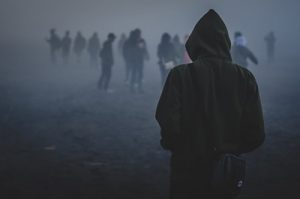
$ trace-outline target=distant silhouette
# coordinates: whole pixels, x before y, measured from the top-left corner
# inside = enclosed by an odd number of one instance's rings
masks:
[[[53,28],[51,29],[50,30],[50,37],[47,39],[46,40],[48,43],[50,47],[50,59],[51,63],[55,64],[57,60],[56,55],[57,51],[60,49],[61,43],[59,36],[56,34],[56,30]]]
[[[161,79],[162,85],[163,85],[166,79],[166,77],[169,72],[177,63],[176,59],[178,54],[177,55],[174,46],[171,42],[171,37],[168,33],[164,33],[161,38],[161,41],[159,45],[158,46],[157,55],[159,60],[158,62],[160,69],[161,75]]]
[[[182,44],[178,35],[175,35],[172,41],[175,50],[177,63],[180,64],[184,63],[184,54],[185,48],[183,44]]]
[[[88,46],[87,48],[90,58],[90,66],[95,67],[99,66],[98,65],[98,56],[100,49],[100,41],[98,37],[98,34],[95,32],[89,40],[88,42]]]
[[[234,38],[234,42],[231,53],[232,55],[233,62],[247,68],[248,64],[247,59],[248,61],[248,57],[254,64],[258,65],[258,61],[254,54],[246,47],[247,42],[245,37],[243,36],[241,32],[236,32]]]
[[[128,83],[129,83],[131,75],[133,62],[134,59],[132,54],[135,43],[134,38],[134,31],[131,31],[127,40],[124,42],[122,52],[125,63],[125,82]]]
[[[100,52],[101,62],[102,68],[102,72],[98,83],[98,87],[99,89],[103,89],[107,92],[109,92],[112,90],[108,90],[109,85],[111,77],[112,69],[113,63],[114,65],[113,51],[112,44],[115,39],[115,35],[113,33],[109,33],[108,36],[107,40],[104,42],[103,47]]]
[[[135,29],[133,33],[133,44],[130,55],[131,53],[132,65],[132,72],[131,76],[130,89],[132,93],[136,92],[136,87],[141,94],[143,91],[142,83],[143,81],[143,76],[144,62],[145,60],[149,60],[149,54],[148,52],[146,43],[144,39],[142,38],[140,29]]]
[[[70,51],[72,40],[70,37],[70,31],[66,31],[65,34],[65,35],[62,40],[61,43],[62,52],[62,56],[64,64],[68,64],[69,62]]]
[[[188,53],[186,49],[184,51],[184,63],[187,64],[192,62],[191,58],[190,58]],[[189,37],[188,33],[187,35],[185,35],[184,40],[186,43]]]
[[[274,60],[274,55],[275,45],[276,39],[273,31],[272,31],[266,35],[264,39],[266,43],[267,51],[268,61],[271,62]]]
[[[82,36],[81,32],[78,32],[75,38],[74,43],[73,50],[76,56],[78,64],[79,63],[81,62],[81,58],[83,50],[86,48],[86,39]]]
[[[127,39],[126,35],[124,34],[126,33],[122,33],[118,42],[118,49],[120,54],[122,55],[123,53],[123,48],[124,44]]]

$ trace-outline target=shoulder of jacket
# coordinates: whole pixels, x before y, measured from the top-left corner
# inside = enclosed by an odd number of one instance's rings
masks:
[[[190,64],[183,64],[175,66],[171,71],[175,72],[179,72],[179,73],[187,70],[189,66],[189,65],[193,64],[192,63]]]
[[[181,72],[182,74],[182,65],[178,65],[176,66],[170,70],[169,75],[175,76],[173,75],[178,76]]]
[[[238,70],[240,70],[241,75],[244,79],[245,81],[249,83],[253,83],[256,84],[256,79],[252,72],[246,68],[241,66],[237,64],[235,64]]]

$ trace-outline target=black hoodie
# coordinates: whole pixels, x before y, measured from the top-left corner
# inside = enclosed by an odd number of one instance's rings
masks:
[[[220,17],[214,10],[211,10],[204,15],[196,25],[186,44],[186,48],[193,62],[192,64],[178,66],[171,70],[169,74],[159,101],[156,112],[156,118],[161,128],[161,143],[164,148],[170,150],[175,153],[207,156],[209,151],[214,150],[222,152],[244,153],[251,151],[259,146],[264,141],[264,125],[258,87],[255,79],[251,72],[246,69],[232,63],[230,53],[231,44],[225,24]]]

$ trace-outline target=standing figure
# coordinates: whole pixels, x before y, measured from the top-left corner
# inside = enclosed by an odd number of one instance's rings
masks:
[[[132,66],[131,80],[130,89],[132,93],[136,92],[136,87],[141,94],[143,91],[142,83],[143,81],[143,76],[144,62],[145,60],[149,60],[149,54],[147,48],[146,42],[145,41],[141,36],[141,30],[139,29],[135,29],[133,33],[133,45],[131,50],[131,54]]]
[[[248,64],[247,59],[248,61],[248,57],[254,64],[258,65],[258,61],[254,54],[246,47],[247,42],[245,37],[243,36],[241,32],[236,32],[234,36],[234,42],[231,53],[232,54],[233,62],[242,66],[246,68],[247,68]]]
[[[88,42],[88,46],[87,48],[90,58],[90,66],[93,67],[97,68],[98,64],[98,57],[100,49],[100,41],[98,37],[98,34],[95,32],[89,40]]]
[[[129,83],[131,75],[133,62],[134,59],[132,53],[133,49],[135,45],[134,36],[134,31],[131,31],[129,35],[129,37],[124,43],[122,51],[123,52],[122,54],[124,59],[125,65],[125,82],[128,83]]]
[[[184,62],[182,63],[188,64],[192,62],[191,58],[190,58],[188,53],[186,49],[184,51],[184,56],[183,54],[184,58]],[[184,40],[186,43],[189,37],[189,34],[186,34],[184,38]]]
[[[56,34],[56,30],[53,28],[51,29],[50,30],[50,37],[47,39],[46,40],[48,43],[50,47],[50,60],[52,64],[55,64],[57,60],[56,55],[57,51],[60,49],[61,43],[59,36]]]
[[[171,152],[170,167],[170,199],[198,199],[202,198],[217,199],[234,199],[230,196],[220,195],[212,190],[211,181],[214,162],[220,154],[227,153],[240,154],[252,151],[262,144],[265,138],[263,117],[258,87],[254,77],[252,73],[239,65],[233,64],[231,60],[230,49],[231,44],[227,29],[222,19],[214,10],[209,10],[196,25],[186,44],[187,50],[193,62],[175,67],[170,71],[156,109],[156,118],[161,128],[161,144],[163,148]]]
[[[274,60],[274,55],[275,45],[276,39],[273,31],[270,32],[270,33],[266,35],[264,39],[266,43],[267,51],[268,61],[271,62]]]
[[[101,61],[102,71],[100,78],[98,82],[98,88],[100,89],[104,89],[104,91],[109,92],[112,90],[108,90],[109,85],[111,77],[112,69],[113,63],[114,65],[113,50],[112,46],[114,39],[115,41],[115,36],[113,33],[109,33],[108,36],[107,40],[104,42],[103,47],[100,52]]]
[[[86,39],[82,36],[81,32],[77,32],[77,34],[75,38],[73,49],[74,52],[76,56],[78,64],[79,62],[80,64],[81,60],[82,53],[86,47]]]
[[[177,55],[174,46],[171,42],[171,37],[168,33],[164,33],[161,38],[161,41],[159,45],[158,46],[157,55],[159,60],[158,62],[160,69],[161,75],[161,79],[162,85],[163,85],[169,72],[177,63],[176,59],[178,54]]]
[[[123,55],[123,48],[125,43],[127,39],[125,33],[122,33],[118,42],[118,50],[121,55]]]
[[[182,44],[178,35],[175,35],[172,42],[173,43],[176,55],[177,64],[183,64],[184,62],[184,54],[185,48],[183,44]]]
[[[69,62],[70,51],[72,40],[70,37],[70,31],[66,31],[64,36],[61,42],[62,52],[62,56],[64,64],[68,64]]]

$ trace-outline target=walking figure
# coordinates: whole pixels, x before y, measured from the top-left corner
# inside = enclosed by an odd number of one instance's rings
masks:
[[[125,33],[122,33],[118,42],[118,50],[121,55],[123,54],[123,48],[125,43],[127,39]]]
[[[79,62],[80,64],[81,60],[82,53],[86,47],[86,39],[82,36],[81,32],[77,32],[77,34],[75,38],[74,43],[73,50],[76,56],[78,64]]]
[[[144,60],[149,60],[149,54],[148,52],[146,43],[144,39],[142,38],[140,29],[136,29],[133,33],[133,45],[131,51],[131,55],[132,65],[131,78],[130,89],[133,94],[137,91],[141,93],[143,93],[143,87],[142,85],[143,81]]]
[[[178,54],[177,55],[174,46],[171,42],[171,37],[168,33],[164,33],[161,38],[161,41],[158,47],[157,54],[159,60],[158,62],[160,70],[161,75],[161,79],[162,85],[163,85],[166,79],[166,77],[169,72],[177,63],[176,59]]]
[[[182,63],[188,64],[192,62],[191,58],[190,58],[188,53],[186,49],[184,51],[184,62]],[[184,36],[184,40],[186,43],[189,37],[189,34],[187,34]]]
[[[90,66],[93,67],[97,68],[98,66],[98,57],[100,49],[100,41],[98,37],[98,34],[95,32],[89,40],[88,42],[88,46],[87,48],[90,59]]]
[[[249,59],[256,65],[258,64],[258,60],[257,59],[250,49],[248,49],[246,45],[247,43],[246,39],[242,33],[240,32],[236,32],[234,38],[234,43],[233,45],[231,55],[232,53],[233,62],[242,66],[246,68],[248,67],[248,63],[247,60]]]
[[[270,32],[270,33],[266,35],[264,39],[266,43],[267,51],[268,61],[271,62],[274,60],[274,56],[275,46],[276,39],[273,31]]]
[[[113,33],[109,33],[108,36],[107,40],[104,42],[103,47],[100,52],[101,61],[102,71],[100,78],[98,82],[98,88],[100,89],[104,89],[104,91],[109,92],[113,91],[108,89],[112,73],[112,67],[114,63],[113,52],[113,50],[112,45],[115,39],[115,35]]]
[[[172,42],[174,47],[176,56],[176,60],[177,64],[183,64],[184,62],[184,56],[185,48],[183,44],[182,44],[178,35],[175,35]]]
[[[61,42],[59,37],[56,33],[56,31],[53,27],[49,32],[50,32],[50,37],[47,39],[46,40],[50,47],[50,60],[52,64],[54,64],[58,61],[57,60],[56,54],[58,50],[59,50],[61,46]]]
[[[135,44],[135,35],[134,31],[131,31],[127,40],[124,42],[122,52],[124,53],[122,53],[125,64],[125,82],[129,84],[130,78],[131,80],[131,75],[132,71],[134,58],[133,51]]]
[[[61,42],[62,52],[62,56],[64,64],[68,64],[69,62],[70,51],[72,40],[70,37],[70,31],[66,31],[64,36]]]

